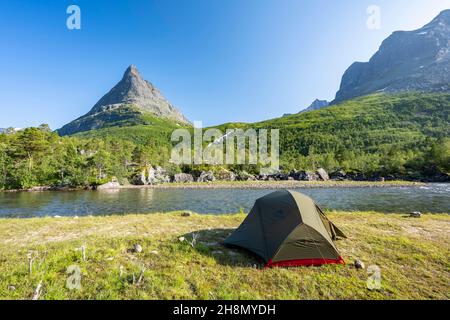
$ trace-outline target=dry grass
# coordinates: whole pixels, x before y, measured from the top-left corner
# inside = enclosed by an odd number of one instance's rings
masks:
[[[338,248],[349,265],[282,269],[263,269],[261,261],[243,251],[225,248],[219,243],[243,220],[244,215],[194,215],[183,218],[179,213],[98,217],[62,218],[0,219],[0,299],[30,299],[38,283],[43,280],[41,299],[450,299],[450,293],[450,235],[450,217],[446,215],[425,215],[421,219],[408,218],[395,214],[330,212],[329,217],[349,235],[349,239],[338,241]],[[381,268],[382,290],[368,290],[366,285],[367,273],[363,270],[356,270],[351,264],[358,257],[367,265],[377,265]],[[66,289],[67,269],[70,265],[78,266],[82,273],[80,290]],[[28,272],[29,262],[27,256],[31,250],[34,257],[32,274]],[[137,242],[144,248],[142,253],[134,253],[129,250]],[[82,261],[81,245],[86,245],[86,261]],[[193,247],[189,242],[194,234],[198,234],[198,239]],[[141,282],[137,280],[144,265],[145,269]],[[182,243],[178,238],[182,236],[186,238]]]

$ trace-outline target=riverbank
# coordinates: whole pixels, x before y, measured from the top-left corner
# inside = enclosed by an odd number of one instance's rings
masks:
[[[427,184],[423,182],[405,181],[350,181],[352,180],[338,181],[331,180],[327,181],[293,181],[289,180],[287,181],[224,181],[202,182],[178,183],[165,183],[150,185],[134,185],[130,184],[124,185],[117,185],[106,186],[101,190],[124,189],[235,189],[278,189],[301,188],[330,188],[339,187],[354,188],[359,187],[363,188],[368,187],[400,187],[423,186]],[[33,192],[56,191],[68,191],[95,190],[92,188],[62,188],[47,186],[43,186],[26,189],[0,190],[0,192]]]
[[[389,181],[385,182],[377,181],[334,181],[330,180],[328,181],[224,181],[204,182],[182,183],[168,183],[145,186],[123,186],[120,188],[142,188],[165,189],[235,189],[284,189],[307,188],[328,188],[343,187],[350,188],[359,187],[363,188],[368,187],[405,187],[426,185],[425,183],[404,181]]]
[[[245,214],[221,215],[192,215],[184,218],[180,212],[164,214],[69,218],[0,219],[0,299],[31,299],[38,285],[42,281],[38,299],[450,299],[449,277],[450,233],[450,216],[426,214],[417,219],[398,214],[387,215],[370,212],[333,212],[328,215],[350,238],[336,243],[343,257],[348,264],[309,268],[263,269],[260,261],[243,251],[223,247],[220,242],[244,220]],[[381,290],[369,290],[366,285],[367,271],[353,268],[352,263],[357,257],[367,265],[378,265],[381,270]],[[70,290],[66,288],[68,266],[77,266],[81,272],[81,289]],[[132,252],[135,244],[142,246],[142,252]],[[197,234],[197,241],[192,242],[192,234]]]

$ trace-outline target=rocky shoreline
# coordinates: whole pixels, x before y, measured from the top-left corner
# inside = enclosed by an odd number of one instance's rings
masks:
[[[301,188],[360,187],[402,187],[422,185],[431,182],[449,182],[445,180],[415,181],[398,179],[392,176],[386,177],[369,177],[355,173],[349,174],[341,170],[329,174],[321,167],[316,172],[306,171],[293,171],[289,173],[277,173],[269,175],[253,175],[244,171],[234,172],[224,169],[214,171],[205,171],[189,173],[178,173],[171,175],[164,169],[160,167],[149,167],[132,178],[132,184],[128,180],[119,182],[114,176],[109,182],[99,185],[80,187],[52,186],[38,186],[23,190],[3,190],[7,192],[14,192],[25,191],[29,192],[60,191],[101,190],[128,189],[138,189],[142,188],[155,189],[274,189]]]
[[[213,182],[202,182],[180,183],[166,183],[150,185],[129,185],[112,184],[107,187],[99,188],[69,188],[45,186],[28,189],[0,190],[0,192],[58,192],[89,191],[93,191],[129,189],[279,189],[312,188],[367,188],[408,187],[425,185],[426,183],[422,182],[400,181],[389,181],[385,182],[377,181],[253,181],[249,182],[235,181],[217,181]]]
[[[220,181],[222,182],[198,183],[187,183],[183,184],[171,183],[155,185],[141,186],[121,186],[120,189],[140,189],[144,188],[153,189],[278,189],[301,188],[333,188],[337,187],[344,188],[363,188],[372,187],[376,188],[395,187],[405,187],[426,185],[424,183],[419,182],[397,181],[385,182],[363,181],[317,181],[313,182],[301,181],[264,181],[242,182],[230,182]]]

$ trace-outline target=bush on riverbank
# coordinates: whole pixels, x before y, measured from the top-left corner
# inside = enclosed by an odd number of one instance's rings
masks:
[[[225,248],[219,244],[244,218],[244,214],[212,216],[194,214],[184,218],[180,213],[74,218],[0,219],[0,299],[31,299],[38,284],[43,281],[39,299],[449,299],[450,219],[448,215],[424,215],[421,219],[408,218],[395,214],[333,212],[329,216],[350,238],[336,243],[348,265],[344,266],[329,266],[310,268],[262,269],[261,261],[243,251]],[[366,283],[369,276],[365,270],[356,270],[351,264],[358,257],[368,266],[377,264],[381,270],[381,290],[369,290]],[[81,272],[81,290],[70,290],[66,287],[68,278],[75,275],[66,273],[69,266],[77,266]],[[142,247],[142,252],[133,251],[136,243]],[[29,270],[29,257],[33,258],[31,274]],[[83,257],[81,246],[85,246],[85,261]]]

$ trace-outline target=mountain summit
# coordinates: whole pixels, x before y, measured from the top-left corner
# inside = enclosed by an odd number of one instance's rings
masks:
[[[347,69],[343,76],[340,88],[333,103],[376,92],[388,92],[392,93],[406,91],[439,92],[450,92],[450,10],[444,10],[428,24],[416,31],[396,31],[383,42],[378,50],[368,63],[355,62]]]
[[[144,80],[136,66],[132,65],[127,68],[124,74],[121,81],[114,86],[108,93],[101,98],[87,114],[62,127],[58,132],[61,135],[70,135],[79,132],[108,127],[141,124],[147,124],[141,116],[148,115],[168,119],[176,122],[187,123],[189,122],[182,113],[167,101],[156,87],[148,81]]]

